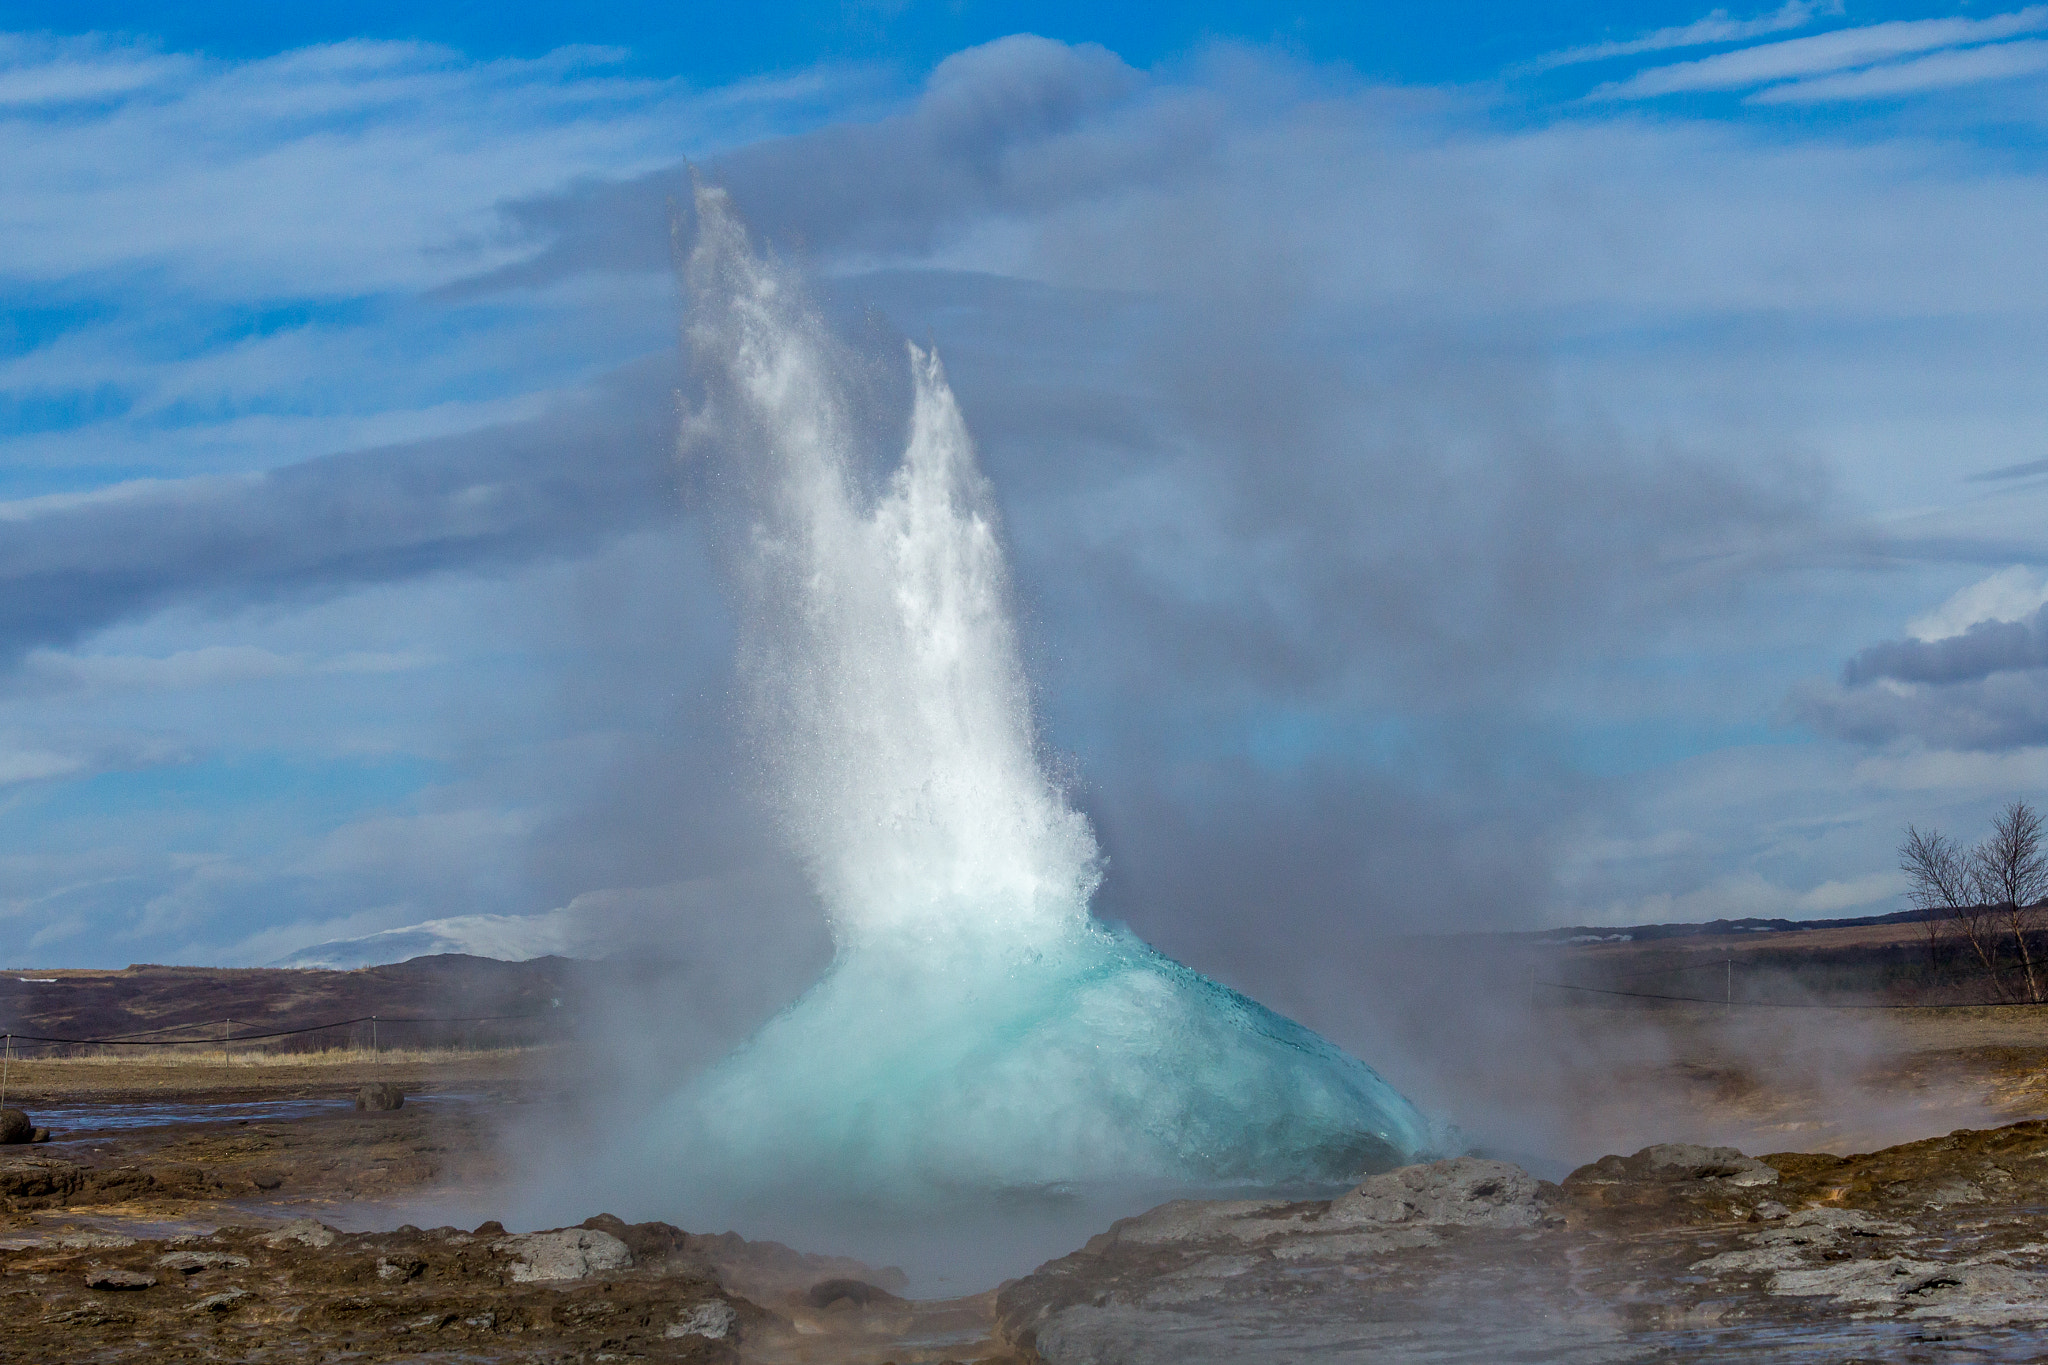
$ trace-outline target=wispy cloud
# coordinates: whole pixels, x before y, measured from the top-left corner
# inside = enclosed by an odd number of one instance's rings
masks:
[[[1952,18],[1881,23],[1756,46],[1687,62],[1654,68],[1594,90],[1590,99],[1633,100],[1672,94],[1737,90],[1777,81],[1794,80],[1844,71],[1914,54],[1985,43],[2048,28],[2048,6],[2032,6],[2016,12],[1980,20]]]
[[[2048,473],[2048,459],[2039,459],[2012,464],[1966,476],[1967,482],[1995,482],[2033,477]]]
[[[0,749],[0,785],[10,785],[74,774],[86,769],[87,761],[79,755],[59,753],[46,750]]]
[[[1750,96],[1750,102],[1762,104],[1791,104],[1888,98],[1931,90],[1979,84],[2048,72],[2048,41],[2025,40],[1939,53],[1909,61],[1877,66],[1858,71],[1769,87]]]
[[[137,46],[94,37],[59,37],[40,35],[0,34],[0,107],[10,106],[13,117],[23,117],[35,106],[100,102],[189,78],[204,66],[200,59],[184,54],[168,55]]]
[[[43,649],[32,651],[22,666],[27,677],[54,685],[105,690],[156,691],[214,687],[245,682],[318,675],[387,674],[415,670],[432,661],[423,654],[362,651],[350,651],[326,657],[303,654],[284,654],[252,645],[220,645],[176,652],[164,657],[99,654],[71,654]]]
[[[1547,55],[1529,63],[1525,70],[1541,71],[1647,53],[1741,41],[1803,27],[1819,15],[1835,16],[1842,12],[1841,0],[1788,0],[1777,11],[1750,19],[1732,19],[1726,10],[1717,10],[1692,23],[1655,30],[1631,39],[1608,41],[1568,49]]]

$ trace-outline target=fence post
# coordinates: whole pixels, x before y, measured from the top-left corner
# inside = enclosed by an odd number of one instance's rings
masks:
[[[379,1051],[377,1036],[377,1030],[378,1018],[374,1013],[371,1020],[373,1037],[372,1044],[372,1050],[373,1054]]]
[[[1732,1014],[1732,954],[1727,957],[1725,964],[1724,997],[1724,1015]]]
[[[4,1106],[7,1086],[7,1071],[11,1063],[11,1031],[5,1036],[5,1048],[4,1053],[0,1053],[0,1106]]]

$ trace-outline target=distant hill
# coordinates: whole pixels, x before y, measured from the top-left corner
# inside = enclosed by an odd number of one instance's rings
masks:
[[[522,916],[486,914],[442,918],[362,936],[312,945],[271,963],[270,967],[348,969],[398,963],[421,957],[453,954],[517,962],[543,957],[589,955],[573,918],[560,911]]]
[[[0,1028],[14,1035],[61,1039],[232,1037],[312,1028],[266,1045],[288,1050],[360,1046],[372,1036],[369,1024],[316,1028],[340,1020],[380,1015],[376,1036],[383,1046],[510,1045],[561,1037],[590,965],[555,956],[514,963],[470,955],[442,954],[350,971],[263,968],[241,969],[138,965],[119,970],[62,970],[0,975]]]
[[[1572,926],[1504,935],[1532,942],[1553,944],[1647,941],[1678,938],[1732,936],[1756,933],[1783,933],[1923,923],[1931,919],[1945,918],[1945,911],[1917,909],[1880,915],[1848,918],[1793,920],[1778,918],[1756,918],[1720,919],[1699,923],[1665,923],[1627,926]]]

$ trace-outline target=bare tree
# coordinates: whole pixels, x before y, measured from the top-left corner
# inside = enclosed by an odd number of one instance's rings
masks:
[[[1979,899],[1999,912],[2019,954],[2030,1002],[2041,1003],[2043,996],[2032,943],[2034,908],[2048,893],[2048,856],[2041,849],[2043,826],[2041,816],[2023,801],[2015,800],[1994,819],[1992,832],[1970,855],[1970,870]]]
[[[1959,930],[1986,972],[2000,1001],[2011,998],[1997,960],[1996,924],[1980,897],[1976,853],[1968,852],[1937,830],[1922,832],[1910,823],[1898,851],[1900,868],[1908,882],[1908,898],[1920,909],[1939,912]],[[1939,931],[1931,927],[1928,931],[1931,953]],[[1942,920],[1930,917],[1929,926],[1938,925]]]

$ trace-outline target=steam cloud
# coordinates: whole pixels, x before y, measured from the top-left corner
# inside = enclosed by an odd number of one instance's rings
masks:
[[[1100,862],[1093,834],[1040,762],[997,525],[959,407],[934,356],[912,349],[914,392],[907,451],[876,495],[862,494],[845,360],[787,272],[754,258],[721,190],[697,193],[698,243],[689,263],[690,342],[711,398],[695,429],[723,455],[742,506],[732,529],[744,694],[774,802],[832,919],[838,957],[822,982],[676,1099],[656,1123],[652,1160],[696,1173],[694,1198],[810,1200],[846,1189],[887,1203],[969,1192],[1146,1182],[1157,1185],[1335,1183],[1417,1156],[1431,1143],[1424,1118],[1372,1071],[1313,1034],[1089,917]]]

